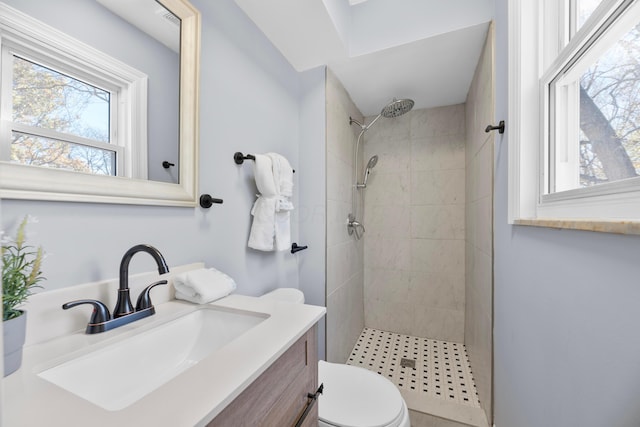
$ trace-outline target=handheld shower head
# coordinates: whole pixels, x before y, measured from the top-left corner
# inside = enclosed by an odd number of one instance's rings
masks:
[[[377,155],[373,155],[369,160],[367,164],[366,169],[370,169],[374,168],[377,163],[378,160],[378,156]]]
[[[373,169],[376,165],[378,161],[378,156],[374,154],[369,160],[366,167],[363,178],[363,184],[360,185],[360,188],[366,188],[367,183],[369,174],[371,169]]]

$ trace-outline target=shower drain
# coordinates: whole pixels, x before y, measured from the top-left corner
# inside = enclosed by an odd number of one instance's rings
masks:
[[[348,359],[347,364],[360,366],[375,372],[389,379],[402,391],[428,396],[478,408],[480,407],[471,369],[464,344],[404,335],[368,328],[364,328]]]
[[[405,358],[401,358],[400,365],[401,367],[406,368],[410,368],[415,369],[416,361],[412,359]]]

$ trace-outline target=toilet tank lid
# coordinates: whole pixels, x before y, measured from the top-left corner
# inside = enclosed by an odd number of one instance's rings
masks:
[[[324,384],[324,392],[319,398],[319,418],[332,425],[348,427],[355,426],[366,426],[377,427],[398,425],[401,420],[404,408],[402,396],[396,386],[386,378],[376,373],[360,367],[319,361],[318,368],[318,382]]]
[[[279,288],[265,294],[260,298],[262,298],[286,302],[303,304],[305,301],[304,293],[298,289],[292,288]]]

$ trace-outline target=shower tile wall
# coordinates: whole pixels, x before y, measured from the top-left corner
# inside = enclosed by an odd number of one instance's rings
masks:
[[[367,327],[409,335],[462,343],[464,337],[465,235],[465,105],[416,110],[394,119],[381,118],[365,135],[364,162],[377,153],[379,161],[371,173],[365,195],[365,211],[364,222],[366,229],[364,259],[365,323]]]
[[[466,195],[467,207],[466,230],[466,296],[465,343],[473,370],[481,406],[487,415],[487,419],[491,421],[492,335],[492,299],[493,267],[492,217],[493,199],[492,195],[493,177],[493,143],[496,133],[484,133],[486,125],[494,123],[493,76],[493,27],[491,27],[469,91],[466,104],[467,112],[467,147],[466,151],[467,177]]]
[[[342,85],[332,72],[328,69],[326,86],[327,172],[327,302],[327,361],[332,362],[345,363],[364,326],[363,285],[363,241],[357,241],[347,233],[347,217],[351,210],[351,183],[353,179],[353,159],[355,143],[359,128],[348,124],[350,116],[362,123],[363,118]]]

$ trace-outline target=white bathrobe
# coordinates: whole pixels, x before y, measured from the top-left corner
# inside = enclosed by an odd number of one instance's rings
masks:
[[[257,154],[254,165],[254,173],[257,187],[260,193],[251,211],[253,221],[249,238],[248,246],[254,249],[265,251],[271,251],[276,250],[280,251],[290,249],[291,244],[290,231],[290,212],[293,208],[291,201],[293,182],[293,171],[287,159],[276,153],[268,153],[264,155]]]

